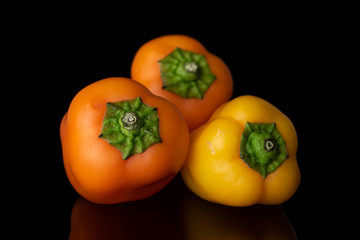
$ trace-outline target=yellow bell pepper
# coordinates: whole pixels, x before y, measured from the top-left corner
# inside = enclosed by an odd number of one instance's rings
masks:
[[[290,119],[279,110],[268,102],[255,96],[241,96],[220,106],[206,123],[191,133],[191,142],[187,160],[181,172],[182,178],[190,190],[200,197],[211,202],[232,206],[247,206],[255,204],[280,204],[291,198],[298,188],[300,181],[300,173],[296,159],[297,143],[296,131]]]

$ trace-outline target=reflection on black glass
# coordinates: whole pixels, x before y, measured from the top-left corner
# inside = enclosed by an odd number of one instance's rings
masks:
[[[163,240],[178,239],[178,232],[167,212],[160,204],[154,201],[141,201],[112,205],[100,205],[91,203],[80,197],[74,204],[71,217],[71,230],[69,240],[76,240],[84,239],[89,240],[109,240],[122,239],[126,240],[151,239],[158,239]]]
[[[236,239],[259,239],[290,240],[297,239],[295,232],[284,211],[281,205],[271,206],[257,205],[249,207],[229,207],[208,202],[201,199],[192,194],[186,194],[184,202],[180,210],[180,228],[183,239],[194,240],[204,239],[217,240],[227,239],[231,240]]]
[[[296,235],[282,207],[280,206],[265,206],[259,205],[243,208],[229,207],[211,203],[203,200],[188,191],[185,191],[180,194],[175,195],[170,191],[170,197],[165,194],[160,195],[141,201],[111,205],[100,205],[91,203],[81,197],[76,201],[73,207],[71,219],[71,230],[69,240],[76,240],[82,239],[93,240],[104,240],[121,239],[128,240],[139,239],[176,240],[180,239],[193,240],[219,240],[252,239],[270,239],[285,240],[296,239]]]

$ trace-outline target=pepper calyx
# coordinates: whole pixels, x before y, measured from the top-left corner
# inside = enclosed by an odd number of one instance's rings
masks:
[[[197,53],[179,48],[174,48],[176,49],[158,62],[160,67],[161,78],[163,83],[162,88],[184,98],[196,98],[203,99],[204,95],[216,77],[212,72],[204,55],[197,54]]]
[[[269,174],[273,172],[288,158],[288,154],[285,142],[283,138],[277,128],[275,123],[254,123],[246,122],[245,128],[241,137],[240,148],[240,157],[249,167],[258,172],[265,178]]]
[[[142,102],[141,97],[136,98],[131,100],[115,102],[110,102],[106,104],[106,109],[102,125],[102,129],[99,138],[103,139],[113,146],[121,152],[123,160],[125,160],[134,155],[144,152],[147,148],[156,143],[162,142],[159,131],[159,120],[157,112],[157,108],[151,107]]]

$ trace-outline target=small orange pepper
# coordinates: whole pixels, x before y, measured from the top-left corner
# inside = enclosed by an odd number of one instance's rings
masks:
[[[229,69],[223,60],[211,53],[197,40],[191,37],[183,35],[166,35],[154,39],[144,44],[137,52],[133,60],[131,68],[131,78],[143,84],[156,95],[163,97],[175,104],[183,114],[190,131],[206,122],[211,115],[213,111],[223,103],[229,100],[233,91],[233,81],[231,73]]]

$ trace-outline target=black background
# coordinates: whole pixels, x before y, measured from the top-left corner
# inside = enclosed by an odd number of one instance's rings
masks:
[[[326,134],[328,127],[324,121],[332,116],[330,106],[334,106],[332,79],[339,73],[334,68],[333,61],[338,50],[333,48],[334,44],[336,21],[329,17],[318,17],[316,12],[295,12],[291,11],[286,14],[269,14],[265,16],[258,14],[243,17],[234,13],[221,17],[213,12],[198,18],[208,17],[203,21],[192,18],[175,21],[174,16],[162,17],[130,15],[100,16],[93,18],[76,18],[76,12],[71,17],[59,14],[52,18],[50,12],[46,16],[26,25],[18,44],[25,54],[21,61],[27,65],[19,78],[30,80],[23,86],[36,89],[30,90],[25,89],[26,95],[20,95],[21,99],[31,97],[33,117],[28,116],[28,121],[34,121],[34,127],[26,130],[40,139],[30,143],[31,147],[22,149],[28,155],[19,174],[25,178],[17,188],[31,193],[20,194],[18,207],[25,210],[14,217],[14,222],[20,221],[25,225],[31,226],[29,231],[39,236],[47,236],[47,239],[67,239],[70,231],[70,219],[71,209],[79,195],[73,190],[66,177],[62,163],[62,156],[59,132],[60,121],[76,93],[92,82],[108,77],[130,77],[130,68],[133,57],[140,46],[151,39],[168,34],[184,34],[196,38],[211,52],[223,59],[230,69],[234,80],[234,92],[232,98],[247,94],[255,95],[265,99],[277,107],[291,119],[297,131],[299,145],[297,157],[302,176],[300,187],[294,196],[282,205],[300,240],[328,235],[335,236],[339,231],[342,219],[336,216],[343,211],[339,201],[346,187],[338,182],[344,173],[341,166],[336,166],[338,174],[333,174],[331,169],[336,161],[337,154],[328,154],[328,141],[332,141]],[[179,177],[171,187],[181,184]],[[33,116],[43,116],[41,122]],[[50,25],[44,24],[50,16]],[[29,156],[38,156],[30,161]],[[37,215],[41,220],[34,220]],[[22,151],[15,150],[17,155]],[[340,233],[347,233],[346,229]]]

